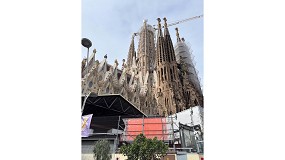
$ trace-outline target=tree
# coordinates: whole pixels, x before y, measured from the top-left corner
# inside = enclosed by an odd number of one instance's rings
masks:
[[[108,141],[104,139],[102,140],[100,140],[96,142],[95,143],[93,150],[93,154],[95,155],[93,155],[95,160],[111,160],[110,149],[110,145]]]
[[[147,139],[143,134],[139,134],[135,139],[133,143],[129,145],[123,145],[120,149],[122,154],[123,154],[128,157],[128,160],[160,160],[161,157],[165,155],[168,149],[168,147],[164,142],[159,140],[155,137],[154,139]]]

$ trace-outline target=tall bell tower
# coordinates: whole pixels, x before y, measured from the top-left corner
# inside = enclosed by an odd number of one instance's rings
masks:
[[[140,30],[139,35],[138,53],[137,57],[138,61],[138,70],[141,71],[142,77],[145,77],[147,73],[148,72],[153,71],[154,65],[153,67],[155,55],[155,46],[154,39],[155,31],[151,25],[147,24],[147,20],[144,20],[143,25]]]
[[[164,37],[161,29],[161,25],[160,23],[162,19],[158,18],[158,32],[157,36],[156,57],[156,65],[157,81],[156,90],[157,94],[156,95],[158,103],[159,115],[167,115],[178,112],[184,109],[185,103],[183,96],[182,87],[178,75],[178,70],[174,52],[173,46],[167,25],[167,20],[168,19],[164,18]]]

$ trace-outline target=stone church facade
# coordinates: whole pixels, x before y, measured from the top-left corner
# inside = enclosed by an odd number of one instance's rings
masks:
[[[143,112],[148,115],[159,115],[166,116],[189,108],[195,106],[203,106],[203,96],[195,68],[191,60],[188,47],[182,38],[182,41],[179,36],[178,29],[176,29],[177,42],[175,46],[173,45],[167,25],[167,19],[164,17],[164,32],[162,32],[161,19],[158,17],[158,28],[154,28],[145,21],[139,32],[133,35],[131,41],[128,54],[127,61],[123,60],[121,68],[116,59],[113,65],[107,64],[107,54],[101,62],[95,59],[96,49],[88,60],[88,72],[86,75],[86,59],[83,59],[82,64],[82,94],[84,95],[93,92],[97,93],[98,95],[109,94],[120,94],[126,99]],[[135,48],[134,36],[139,36],[138,48],[136,52]]]

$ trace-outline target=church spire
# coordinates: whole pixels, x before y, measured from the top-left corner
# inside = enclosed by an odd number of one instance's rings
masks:
[[[161,24],[160,25],[161,19],[159,18],[157,18],[158,24],[158,30],[157,39],[157,43],[155,44],[157,44],[156,48],[157,46],[156,53],[156,60],[157,66],[162,63],[163,60],[165,60],[164,53],[164,40],[162,35]]]
[[[134,38],[135,34],[132,35],[131,43],[129,49],[127,63],[127,67],[130,68],[132,67],[133,58],[134,56],[136,60],[136,56],[134,42]]]
[[[161,19],[159,18],[157,18],[158,24],[158,33],[157,37],[161,37],[162,36],[161,23],[160,25]]]
[[[169,32],[167,25],[167,21],[166,17],[163,18],[164,22],[164,36],[169,35],[170,35]]]
[[[167,20],[164,16],[164,37],[165,47],[165,51],[166,61],[171,62],[176,61],[175,58],[174,50],[171,38],[168,30],[167,24]]]
[[[164,42],[167,43],[168,38],[165,37],[170,37],[169,31],[167,25],[167,21],[166,17],[163,18],[164,22]],[[164,56],[166,61],[170,62],[171,61],[170,57],[171,58],[169,53],[168,50],[166,50],[164,52]],[[167,49],[168,44],[165,44],[166,48]]]
[[[175,28],[176,32],[177,40],[177,42],[181,42],[180,36],[179,35],[178,28]]]
[[[138,64],[137,62],[138,72],[144,77],[145,77],[148,71],[149,73],[153,70],[153,66],[155,57],[155,47],[154,36],[155,36],[153,27],[151,25],[147,24],[147,20],[144,20],[143,23],[142,28],[141,26],[140,30],[138,34],[139,38],[138,44],[137,55]]]
[[[164,111],[168,114],[175,113],[181,110],[185,104],[181,97],[184,95],[181,89],[181,84],[179,78],[177,67],[177,63],[175,57],[174,50],[170,35],[168,30],[167,23],[167,19],[163,17],[164,23],[164,34],[162,37],[160,21],[158,17],[158,29],[157,42],[156,59],[157,63],[156,74],[157,74],[156,89],[157,94],[156,97],[159,105],[158,106],[160,113],[158,114],[163,114]]]

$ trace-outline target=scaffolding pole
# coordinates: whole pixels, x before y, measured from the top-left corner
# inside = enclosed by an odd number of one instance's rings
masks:
[[[173,143],[173,147],[176,154],[175,143],[175,137],[173,123],[173,116],[171,114],[171,125],[172,129]]]
[[[142,134],[144,134],[144,117],[143,115],[142,122]]]
[[[115,138],[113,150],[114,154],[116,153],[117,142],[118,138],[118,132],[119,128],[120,118],[122,116],[119,116],[117,128],[116,139]]]

